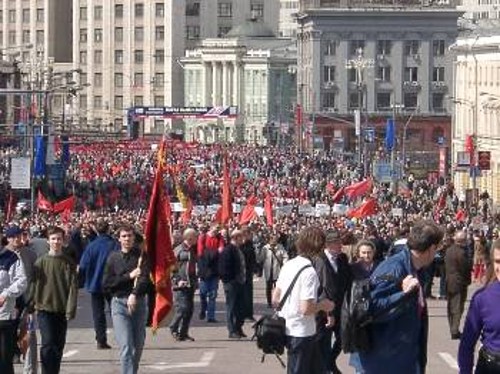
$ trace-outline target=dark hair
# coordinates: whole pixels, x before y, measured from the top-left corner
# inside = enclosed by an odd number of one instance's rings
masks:
[[[61,234],[64,238],[65,234],[65,230],[60,227],[56,226],[52,226],[47,229],[47,238],[51,236],[52,235],[57,234]]]
[[[324,248],[326,239],[325,234],[320,228],[311,226],[303,229],[298,235],[297,239],[295,243],[298,254],[308,258],[315,257],[321,253]]]
[[[356,243],[355,250],[356,257],[357,256],[359,256],[359,248],[362,246],[367,246],[371,247],[374,252],[376,251],[376,247],[372,240],[362,239]]]
[[[95,226],[98,234],[105,234],[108,232],[109,228],[109,224],[107,221],[103,220],[98,220]]]
[[[489,263],[487,268],[486,281],[486,285],[488,285],[496,281],[497,279],[494,269],[494,254],[495,250],[500,250],[500,239],[498,239],[493,242],[491,246],[490,253]]]
[[[123,232],[131,232],[135,234],[135,229],[131,224],[125,223],[121,223],[117,228],[116,232],[117,236],[120,236],[120,233]]]
[[[444,231],[434,221],[428,220],[423,220],[415,223],[415,224],[409,234],[407,244],[410,249],[419,252],[424,252],[428,250],[432,245],[438,245],[444,237]]]

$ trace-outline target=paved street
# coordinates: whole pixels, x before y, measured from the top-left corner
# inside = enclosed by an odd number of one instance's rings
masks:
[[[283,372],[277,360],[271,356],[267,356],[264,364],[260,363],[260,355],[254,343],[248,339],[240,341],[228,341],[224,322],[215,325],[208,325],[198,320],[196,309],[190,334],[196,338],[196,342],[175,342],[171,337],[168,329],[164,328],[154,337],[149,330],[141,366],[141,373],[196,373],[233,374],[243,370],[247,374],[267,374]],[[86,292],[81,292],[77,317],[70,325],[62,368],[62,373],[94,373],[104,374],[119,373],[119,361],[112,330],[109,330],[110,337],[109,341],[114,349],[107,351],[98,351],[95,347],[89,298]],[[445,301],[430,300],[429,304],[430,310],[430,337],[428,374],[448,374],[457,373],[456,356],[458,343],[450,340],[447,326]],[[263,281],[255,281],[256,315],[265,311]],[[347,364],[348,358],[343,355],[339,366],[344,373],[354,372]],[[219,312],[217,317],[220,321],[224,321],[223,304],[219,303],[218,308]],[[247,335],[251,333],[250,325],[246,324],[244,328]],[[21,373],[20,366],[16,372]]]

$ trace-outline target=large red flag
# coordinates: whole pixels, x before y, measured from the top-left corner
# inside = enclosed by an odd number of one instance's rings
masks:
[[[264,207],[265,213],[268,226],[273,226],[274,222],[273,216],[272,199],[271,195],[268,191],[265,196]]]
[[[375,214],[377,211],[378,206],[376,200],[373,198],[369,198],[371,199],[366,200],[362,205],[347,212],[347,216],[351,218],[363,218],[368,217]]]
[[[221,218],[220,223],[224,224],[228,223],[232,216],[232,199],[230,187],[230,176],[228,163],[227,158],[227,154],[224,155],[223,176],[222,202]]]
[[[170,217],[167,212],[166,206],[169,205],[169,200],[164,190],[163,183],[163,176],[165,168],[164,163],[164,159],[165,141],[163,140],[160,146],[159,153],[159,159],[150,200],[145,230],[146,244],[146,252],[150,261],[151,275],[156,291],[156,300],[152,318],[152,328],[155,332],[172,309],[173,303],[173,295],[170,278],[171,271],[175,265],[176,261],[172,246],[171,236]]]
[[[10,221],[14,215],[15,211],[15,198],[13,192],[14,191],[10,191],[8,203],[6,207],[6,222],[10,222]]]
[[[372,180],[369,178],[357,183],[355,183],[347,187],[345,187],[344,192],[345,190],[345,195],[352,199],[363,196],[364,195],[372,188]]]
[[[336,191],[336,192],[332,198],[332,202],[334,203],[338,203],[342,198],[345,194],[345,188],[343,187]]]
[[[76,198],[73,196],[70,197],[65,199],[61,201],[56,203],[53,205],[53,209],[54,213],[61,213],[67,210],[71,212],[72,211],[74,210],[74,206],[76,202]]]
[[[49,212],[53,210],[53,208],[52,204],[49,200],[44,197],[40,190],[38,191],[37,202],[37,208],[40,210],[49,211]]]
[[[257,217],[257,214],[255,210],[255,206],[257,202],[257,198],[253,195],[249,198],[248,198],[246,206],[242,209],[240,216],[240,221],[238,222],[242,225],[246,224],[250,222]]]

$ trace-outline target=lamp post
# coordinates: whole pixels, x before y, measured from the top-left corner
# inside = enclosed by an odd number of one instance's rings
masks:
[[[397,192],[398,176],[396,170],[396,144],[393,144],[391,151],[391,190],[393,194],[396,194]],[[397,103],[391,105],[392,111],[392,117],[394,129],[395,139],[397,141],[397,125],[396,119],[398,111],[404,108],[404,104],[395,104]]]
[[[375,64],[373,59],[364,58],[363,48],[358,48],[356,51],[356,58],[347,60],[345,65],[346,69],[354,69],[356,72],[356,84],[358,96],[357,99],[357,112],[355,112],[355,116],[356,132],[358,147],[358,160],[360,164],[362,161],[362,153],[361,118],[360,118],[363,105],[364,75],[365,70],[369,68],[373,68]]]

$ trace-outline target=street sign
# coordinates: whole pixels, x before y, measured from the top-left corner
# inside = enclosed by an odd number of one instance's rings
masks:
[[[354,111],[355,127],[355,134],[356,136],[360,136],[361,132],[361,115],[360,110],[356,110]]]
[[[398,180],[401,179],[402,171],[401,164],[395,163],[393,171],[391,162],[375,162],[373,168],[373,175],[376,180],[381,183],[389,183],[393,181],[393,177]]]
[[[373,128],[367,128],[365,129],[364,130],[364,136],[365,142],[369,143],[373,143],[375,140],[375,129]]]
[[[11,170],[10,181],[12,189],[30,189],[31,183],[31,179],[30,158],[24,157],[17,158],[11,158]]]
[[[491,168],[491,152],[489,151],[478,151],[478,164],[479,170],[490,170]]]

